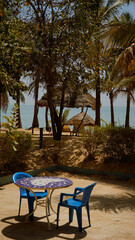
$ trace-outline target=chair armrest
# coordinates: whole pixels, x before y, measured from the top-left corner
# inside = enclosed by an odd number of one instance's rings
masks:
[[[72,194],[65,193],[61,193],[60,198],[60,203],[64,202],[63,201],[63,197],[65,196],[74,197],[80,193],[81,191],[80,192]]]
[[[75,195],[78,191],[82,192],[84,188],[78,187],[76,187],[74,191]]]

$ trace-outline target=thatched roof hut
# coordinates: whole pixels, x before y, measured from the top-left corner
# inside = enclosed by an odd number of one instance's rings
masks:
[[[64,100],[64,107],[71,108],[87,107],[91,107],[94,111],[96,108],[96,100],[91,94],[87,93],[85,94],[81,92],[77,92],[66,90]],[[55,106],[60,106],[61,100],[61,91],[57,89],[58,90],[54,92],[56,93],[55,96],[53,98],[53,102]],[[37,102],[38,106],[43,107],[48,105],[47,96],[47,94],[46,94]]]
[[[80,121],[81,122],[83,118],[83,125],[86,126],[93,126],[95,123],[93,119],[87,114],[83,112],[82,112],[76,115],[70,119],[65,123],[63,124],[66,125],[74,125],[75,120],[76,121]]]

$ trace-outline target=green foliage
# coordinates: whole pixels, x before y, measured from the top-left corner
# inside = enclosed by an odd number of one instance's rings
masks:
[[[0,169],[1,171],[6,169],[7,173],[8,172],[16,171],[19,168],[24,168],[25,166],[24,160],[26,157],[27,152],[31,149],[32,144],[31,135],[29,134],[18,132],[16,127],[17,119],[18,113],[17,115],[18,109],[18,105],[16,104],[15,103],[12,109],[11,116],[8,117],[6,116],[3,117],[8,121],[4,123],[2,123],[2,127],[5,127],[6,131],[5,134],[1,134],[0,137]]]
[[[106,131],[106,140],[103,147],[103,153],[105,156],[104,160],[106,161],[110,161],[110,160],[116,163],[119,162],[131,162],[135,161],[135,130],[127,128],[120,127],[118,128],[113,128],[109,130]]]
[[[70,109],[65,109],[63,112],[62,116],[61,117],[61,123],[63,124],[68,120],[68,116],[70,111]],[[59,112],[60,111],[56,110],[57,114],[59,114]]]
[[[14,130],[18,129],[16,128],[17,118],[18,105],[16,104],[15,103],[12,109],[11,116],[8,117],[6,116],[3,117],[8,121],[4,123],[2,123],[2,127],[6,128],[6,135],[8,140],[9,146],[9,151],[12,151],[12,148],[15,152],[17,150],[16,147],[18,144],[18,142],[16,140],[16,135],[14,131]]]
[[[0,5],[0,86],[2,83],[3,89],[2,91],[6,91],[12,96],[15,98],[15,95],[18,88],[22,91],[23,91],[27,88],[25,87],[23,82],[18,83],[18,79],[21,77],[24,70],[25,65],[26,61],[25,62],[25,57],[27,54],[23,52],[20,48],[25,46],[26,42],[23,38],[22,29],[24,29],[24,23],[18,19],[17,15],[18,15],[20,8],[20,0],[16,0],[6,1],[2,0],[1,4]]]
[[[100,150],[99,146],[102,145],[103,141],[103,128],[97,127],[90,127],[88,131],[88,135],[85,140],[85,142],[84,140],[85,147],[87,150],[89,154],[89,158],[91,159],[95,159],[98,154],[99,154]]]
[[[15,138],[17,143],[15,152],[14,148],[10,148],[10,135],[9,137],[6,133],[0,135],[0,171],[5,171],[8,173],[19,170],[25,169],[26,166],[27,154],[31,149],[32,145],[32,139],[30,134],[28,133],[20,132],[16,132],[15,130],[14,135]]]
[[[88,136],[85,141],[85,146],[89,153],[89,158],[95,159],[97,155],[98,156],[102,157],[105,163],[106,162],[110,161],[116,163],[114,164],[125,162],[130,162],[128,163],[135,161],[135,130],[129,128],[127,129],[123,127],[113,127],[109,126],[107,127],[95,128],[91,131],[88,132]]]
[[[61,120],[62,124],[66,122],[67,121],[70,110],[71,109],[65,109],[62,115],[62,119]]]

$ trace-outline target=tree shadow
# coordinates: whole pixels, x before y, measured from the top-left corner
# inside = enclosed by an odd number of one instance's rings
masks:
[[[72,170],[74,171],[66,172],[65,172],[61,170],[57,170],[50,173],[48,171],[48,176],[63,176],[63,175],[69,179],[73,177],[77,179],[83,179],[91,181],[93,181],[105,184],[109,186],[109,185],[113,185],[122,190],[127,190],[129,193],[129,190],[133,191],[134,193],[135,189],[135,185],[133,181],[133,183],[126,179],[114,177],[114,179],[112,176],[108,175],[109,176],[97,174],[90,174],[78,173],[78,170],[74,169]],[[42,176],[42,173],[41,174]]]
[[[11,216],[12,217],[5,218],[0,221],[10,224],[2,230],[2,234],[6,237],[10,239],[21,240],[39,240],[52,239],[55,237],[57,237],[59,239],[63,239],[68,240],[72,239],[76,240],[78,239],[82,239],[86,237],[87,233],[84,228],[82,232],[79,232],[78,226],[74,227],[69,225],[69,223],[67,223],[61,226],[57,229],[56,228],[56,224],[52,223],[51,224],[51,230],[48,230],[48,223],[46,222],[41,222],[35,221],[27,223],[25,222],[24,217],[25,216],[21,217]],[[14,220],[19,221],[19,223],[14,223],[13,219]]]
[[[91,210],[98,210],[106,212],[111,212],[118,213],[124,211],[135,211],[135,195],[133,194],[128,193],[125,195],[99,195],[93,194],[95,195],[91,196],[90,201]]]

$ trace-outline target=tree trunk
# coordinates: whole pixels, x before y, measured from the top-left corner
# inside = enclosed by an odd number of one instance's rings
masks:
[[[34,88],[35,94],[34,93],[35,98],[34,113],[33,119],[32,128],[36,128],[37,127],[38,128],[39,127],[38,114],[38,104],[37,106],[38,97],[39,83],[39,76],[37,71],[37,75],[35,81],[35,90]]]
[[[1,131],[1,110],[2,112],[1,108],[1,104],[2,106],[1,101],[1,92],[0,94],[0,133]]]
[[[38,114],[38,104],[37,106],[36,102],[35,100],[34,113],[33,119],[32,128],[38,128],[39,127]]]
[[[48,99],[48,106],[50,110],[51,120],[52,126],[53,136],[54,140],[60,141],[61,140],[62,128],[61,124],[61,120],[58,116],[52,101],[52,90],[51,86],[49,86],[47,87]]]
[[[21,118],[20,111],[20,91],[18,88],[17,93],[17,97],[16,102],[18,106],[17,115],[17,122],[16,127],[18,128],[22,128]]]
[[[96,82],[96,114],[95,125],[100,126],[100,78],[98,75]]]
[[[125,127],[129,127],[129,123],[130,113],[130,94],[128,91],[127,96],[127,102],[126,113],[125,126]]]
[[[109,93],[110,102],[111,112],[111,125],[114,126],[114,113],[113,100],[113,93]]]
[[[45,117],[46,127],[46,131],[50,131],[50,128],[48,120],[48,106],[46,106],[45,113]]]
[[[95,125],[100,126],[100,77],[99,64],[100,60],[99,62],[100,50],[100,41],[101,40],[97,41],[97,52],[96,63],[97,61],[96,65],[97,63],[96,72],[96,112]]]

